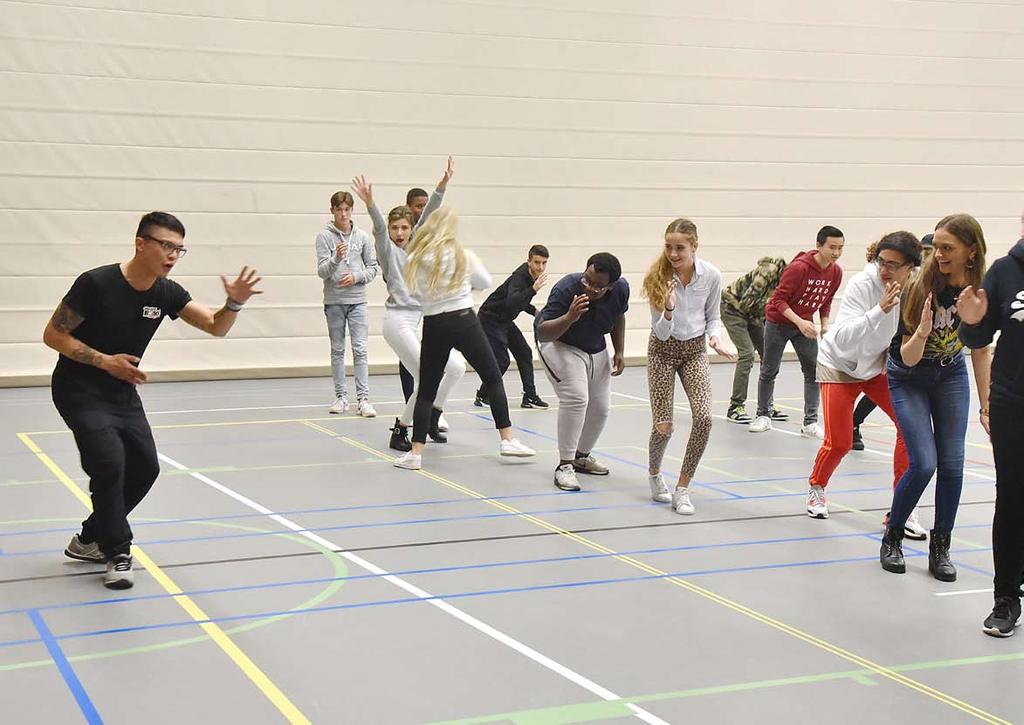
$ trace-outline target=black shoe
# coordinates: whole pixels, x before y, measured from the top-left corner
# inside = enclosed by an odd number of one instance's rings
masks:
[[[439,420],[442,413],[440,409],[432,407],[431,412],[430,424],[427,433],[428,437],[434,442],[439,443],[446,443],[448,440],[445,434],[439,430]]]
[[[392,434],[390,439],[389,446],[391,449],[403,452],[409,452],[412,448],[409,438],[408,426],[404,426],[400,424],[400,420],[396,418],[394,427],[390,429]]]
[[[549,404],[541,399],[536,393],[524,393],[521,404],[521,408],[548,408]]]
[[[729,408],[727,412],[727,421],[738,424],[748,424],[752,421],[752,417],[747,413],[744,405]]]
[[[853,430],[852,450],[859,451],[865,450],[865,446],[859,429],[859,426],[855,426]]]
[[[474,402],[474,406],[479,407],[489,407],[489,401],[485,390],[482,386],[476,393]]]
[[[777,409],[773,405],[769,410],[768,416],[770,420],[780,422],[784,422],[789,420],[789,414]]]
[[[1013,636],[1015,627],[1019,624],[1021,613],[1021,603],[1019,598],[1009,597],[998,597],[995,601],[993,611],[985,620],[983,626],[983,632],[991,636],[1003,638]]]
[[[883,536],[880,551],[880,561],[883,569],[889,572],[903,574],[906,570],[902,547],[903,532],[902,528],[888,527]]]
[[[957,580],[957,572],[949,557],[949,550],[951,538],[951,532],[932,529],[929,545],[929,571],[938,581],[953,582]]]

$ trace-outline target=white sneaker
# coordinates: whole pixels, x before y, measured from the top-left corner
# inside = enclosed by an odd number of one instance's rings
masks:
[[[824,435],[823,430],[819,423],[813,423],[811,424],[806,424],[801,427],[801,436],[810,438],[823,439]]]
[[[688,488],[676,488],[674,491],[671,498],[673,508],[677,514],[684,515],[693,515],[696,511],[691,501]]]
[[[672,502],[672,496],[669,491],[663,476],[660,472],[654,475],[649,475],[649,483],[653,501],[661,503]]]
[[[108,560],[104,581],[104,586],[110,589],[115,589],[119,590],[131,588],[134,584],[132,566],[132,556],[124,554],[118,554]]]
[[[422,456],[409,451],[393,460],[393,466],[409,470],[420,470],[422,467]]]
[[[575,471],[571,463],[559,465],[555,470],[554,475],[554,485],[558,488],[565,491],[580,491],[580,486],[577,480]]]
[[[348,407],[348,402],[346,398],[339,396],[329,408],[329,414],[342,414],[346,412]]]
[[[758,416],[753,422],[749,424],[748,431],[754,433],[766,432],[767,431],[772,430],[772,423],[769,417],[765,416]]]
[[[911,513],[904,525],[904,530],[906,538],[922,541],[927,539],[927,530],[923,527],[919,521],[916,509],[916,507]]]
[[[536,452],[515,438],[506,440],[502,440],[500,444],[500,456],[523,457],[528,457],[535,456]]]
[[[827,519],[829,516],[827,501],[824,490],[821,486],[811,486],[808,491],[807,504],[807,512],[810,517],[821,519]]]
[[[361,399],[358,403],[358,412],[361,417],[372,418],[377,416],[377,412],[369,401],[368,399]]]
[[[438,431],[445,432],[449,431],[449,424],[447,420],[443,414],[441,414],[438,421]]]

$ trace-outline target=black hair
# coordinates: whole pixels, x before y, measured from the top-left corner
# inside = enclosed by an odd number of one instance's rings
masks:
[[[823,246],[828,238],[843,238],[845,236],[841,230],[836,227],[829,225],[824,226],[817,232],[816,243],[818,247]]]
[[[535,256],[539,256],[546,259],[550,257],[548,249],[544,245],[538,244],[534,244],[529,250],[528,254],[528,258]]]
[[[137,237],[143,237],[148,236],[152,227],[158,227],[163,228],[178,234],[183,238],[185,237],[185,228],[181,221],[176,217],[169,213],[158,211],[153,211],[144,215],[140,220],[136,234]]]
[[[874,259],[877,259],[880,252],[887,249],[894,251],[902,255],[905,261],[911,263],[916,267],[921,264],[922,249],[921,244],[915,235],[907,231],[897,231],[885,235],[873,247]]]
[[[406,205],[411,206],[413,199],[420,197],[429,197],[429,195],[424,189],[416,187],[411,189],[407,192],[406,199]]]
[[[609,283],[615,283],[621,276],[621,265],[618,259],[610,253],[604,252],[593,254],[587,261],[587,267],[594,267],[595,272],[608,274],[609,278]]]

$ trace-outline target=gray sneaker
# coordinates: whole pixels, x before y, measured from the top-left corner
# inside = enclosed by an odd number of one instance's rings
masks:
[[[576,458],[573,463],[573,467],[576,472],[593,475],[609,475],[609,469],[595,459],[593,455],[588,454],[587,456]]]
[[[132,566],[132,556],[124,554],[117,554],[107,562],[107,567],[104,582],[104,586],[110,589],[128,589],[134,585]]]
[[[580,486],[577,480],[573,466],[569,464],[561,464],[555,469],[554,476],[554,485],[558,488],[564,491],[580,491]]]
[[[71,539],[64,552],[67,557],[81,561],[101,563],[106,562],[106,557],[95,542],[87,544],[82,542],[79,535],[75,534]]]

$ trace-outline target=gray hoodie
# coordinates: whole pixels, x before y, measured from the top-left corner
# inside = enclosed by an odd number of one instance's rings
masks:
[[[373,244],[368,234],[353,224],[351,232],[344,236],[331,220],[317,235],[315,242],[317,258],[317,272],[319,277],[324,280],[324,305],[367,303],[366,285],[376,277],[378,270],[378,264]],[[337,283],[345,274],[351,272],[356,283],[348,288],[338,287]],[[343,240],[347,243],[345,258],[341,260],[336,259],[336,250],[338,243]]]
[[[409,292],[404,279],[407,256],[405,250],[393,243],[388,234],[387,223],[375,204],[370,204],[367,210],[373,222],[373,233],[377,257],[380,261],[381,270],[389,293],[385,304],[386,308],[420,310],[420,301]],[[435,188],[413,232],[441,205],[445,192]]]

